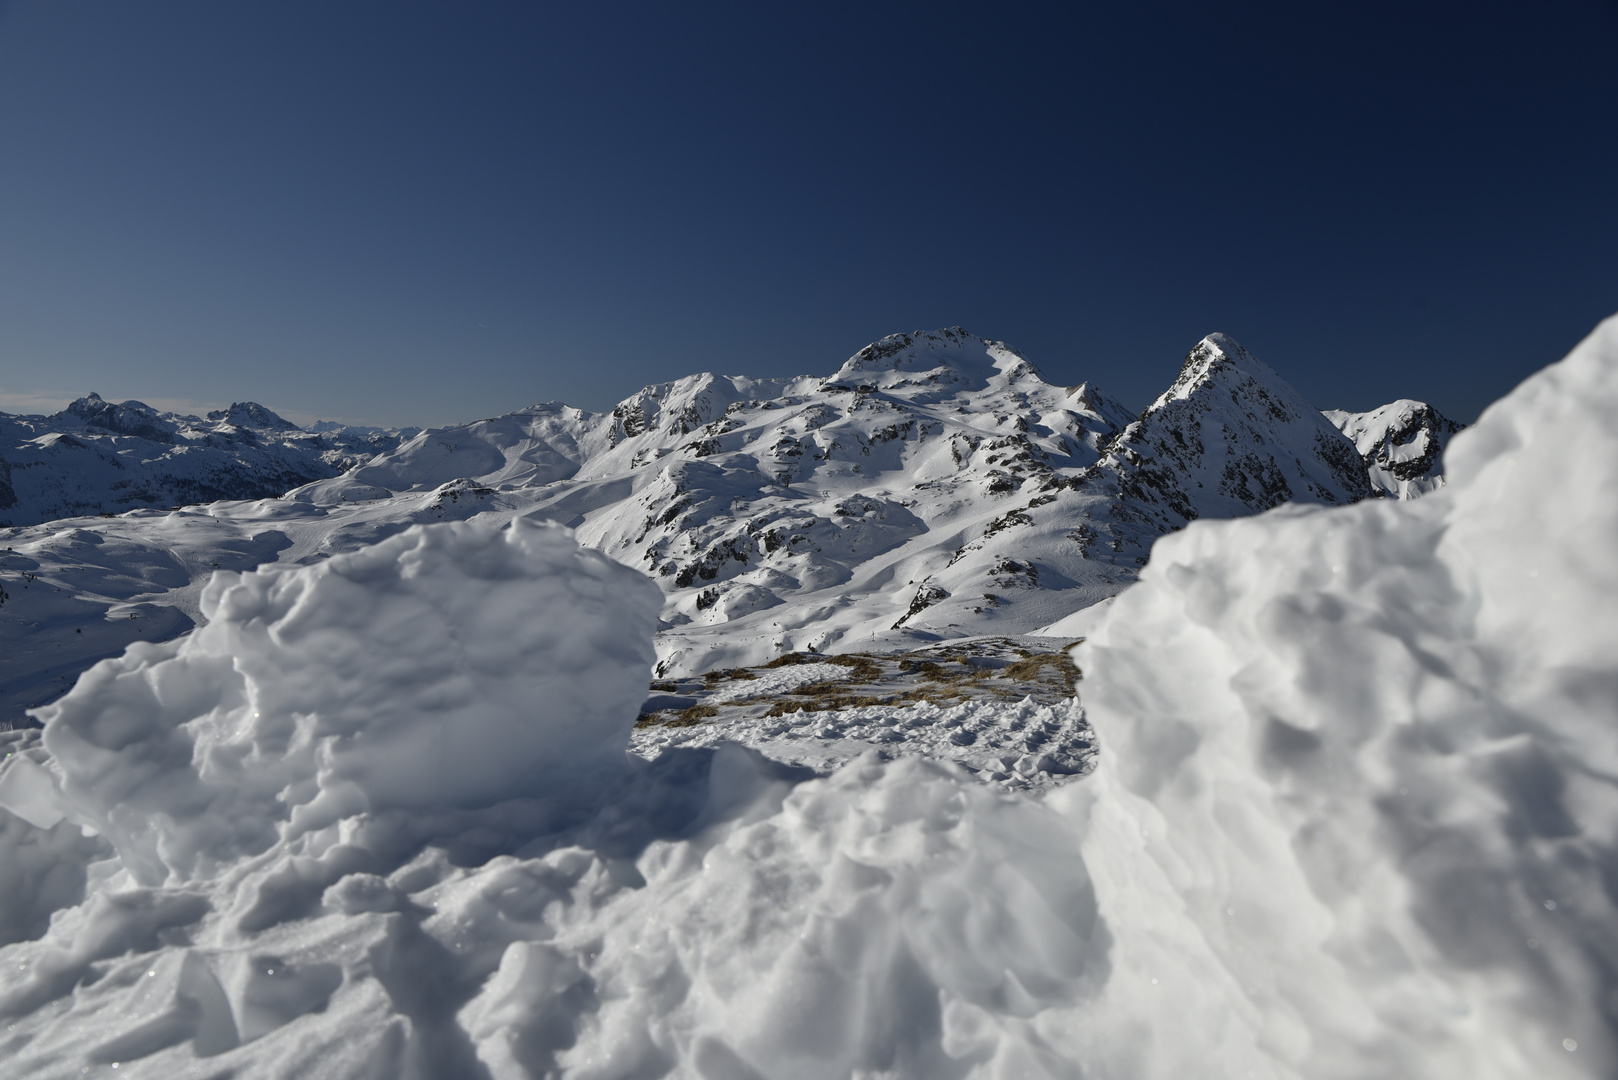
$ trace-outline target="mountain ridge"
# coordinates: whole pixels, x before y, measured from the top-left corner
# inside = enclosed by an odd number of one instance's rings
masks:
[[[415,523],[476,517],[496,526],[531,516],[573,527],[582,541],[652,576],[664,593],[657,671],[668,678],[764,662],[781,653],[913,648],[966,635],[1032,633],[1117,594],[1134,580],[1156,538],[1198,518],[1253,514],[1287,500],[1339,504],[1374,495],[1354,445],[1280,377],[1227,336],[1211,335],[1192,348],[1170,388],[1138,415],[1089,382],[1058,387],[1008,344],[953,328],[888,336],[853,354],[829,375],[763,379],[702,373],[644,387],[607,411],[593,412],[550,401],[467,424],[422,431],[334,476],[319,478],[274,498],[216,502],[179,510],[137,509],[114,518],[78,518],[7,530],[0,574],[13,598],[3,614],[31,620],[15,644],[15,663],[59,680],[145,634],[176,634],[203,617],[196,598],[209,574],[272,562],[304,565],[382,539]],[[0,698],[39,705],[48,685],[26,671],[10,680],[0,671]],[[237,418],[271,425],[251,432],[260,445],[275,436],[271,411],[239,404],[209,424]]]
[[[0,526],[19,526],[78,516],[118,513],[142,506],[172,507],[229,499],[277,497],[312,480],[335,476],[397,446],[403,433],[332,425],[319,432],[306,431],[256,402],[237,402],[201,417],[162,411],[135,399],[111,403],[92,392],[51,415],[0,414]]]

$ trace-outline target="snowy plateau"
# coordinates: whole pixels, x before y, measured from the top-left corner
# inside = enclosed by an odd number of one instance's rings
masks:
[[[11,1076],[534,1078],[1104,1077],[1611,1077],[1618,1062],[1618,318],[1460,430],[1420,402],[1323,415],[1233,340],[1213,334],[1194,347],[1174,384],[1136,417],[1091,386],[1054,387],[1010,347],[952,330],[884,338],[827,378],[761,380],[703,375],[648,388],[605,414],[549,405],[413,437],[281,496],[14,525],[0,533],[0,695],[18,727],[0,736],[0,1073]]]

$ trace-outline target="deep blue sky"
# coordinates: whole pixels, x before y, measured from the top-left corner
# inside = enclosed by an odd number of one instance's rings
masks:
[[[459,422],[551,398],[602,409],[644,384],[702,370],[755,374],[827,373],[869,340],[900,330],[957,324],[1014,343],[1058,382],[1091,379],[1138,409],[1168,383],[1189,346],[1211,329],[1234,334],[1322,407],[1367,408],[1398,396],[1421,397],[1465,421],[1618,308],[1618,13],[1612,0],[1419,4],[769,5],[25,0],[0,5],[0,410],[87,393],[201,405],[253,398],[296,417],[427,424]]]

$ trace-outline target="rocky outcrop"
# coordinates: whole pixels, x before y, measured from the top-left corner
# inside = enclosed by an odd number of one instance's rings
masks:
[[[1354,443],[1370,482],[1379,495],[1410,500],[1443,485],[1443,452],[1452,436],[1463,429],[1462,425],[1445,417],[1426,403],[1409,399],[1401,399],[1362,414],[1333,409],[1323,414]]]

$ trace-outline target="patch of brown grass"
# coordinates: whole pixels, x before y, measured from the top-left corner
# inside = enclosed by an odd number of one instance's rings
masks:
[[[845,693],[839,694],[834,693],[812,698],[806,701],[782,701],[763,714],[767,717],[784,716],[800,711],[817,712],[835,711],[850,708],[887,703],[884,697]]]
[[[1054,682],[1070,697],[1074,692],[1081,675],[1066,651],[1048,654],[1037,654],[1010,664],[1002,672],[1003,677],[1011,681],[1041,683]]]
[[[824,681],[803,686],[787,692],[789,695],[815,698],[819,697],[834,696],[845,692],[845,683],[841,681]]]
[[[681,711],[664,722],[663,726],[670,727],[680,727],[693,726],[718,714],[717,707],[707,704],[697,704]]]
[[[884,675],[883,668],[876,658],[862,654],[845,654],[824,657],[823,662],[849,668],[848,682],[867,682],[879,679]]]
[[[720,682],[735,680],[752,680],[757,678],[757,674],[746,668],[733,668],[708,672],[703,677],[705,686],[710,688]]]

